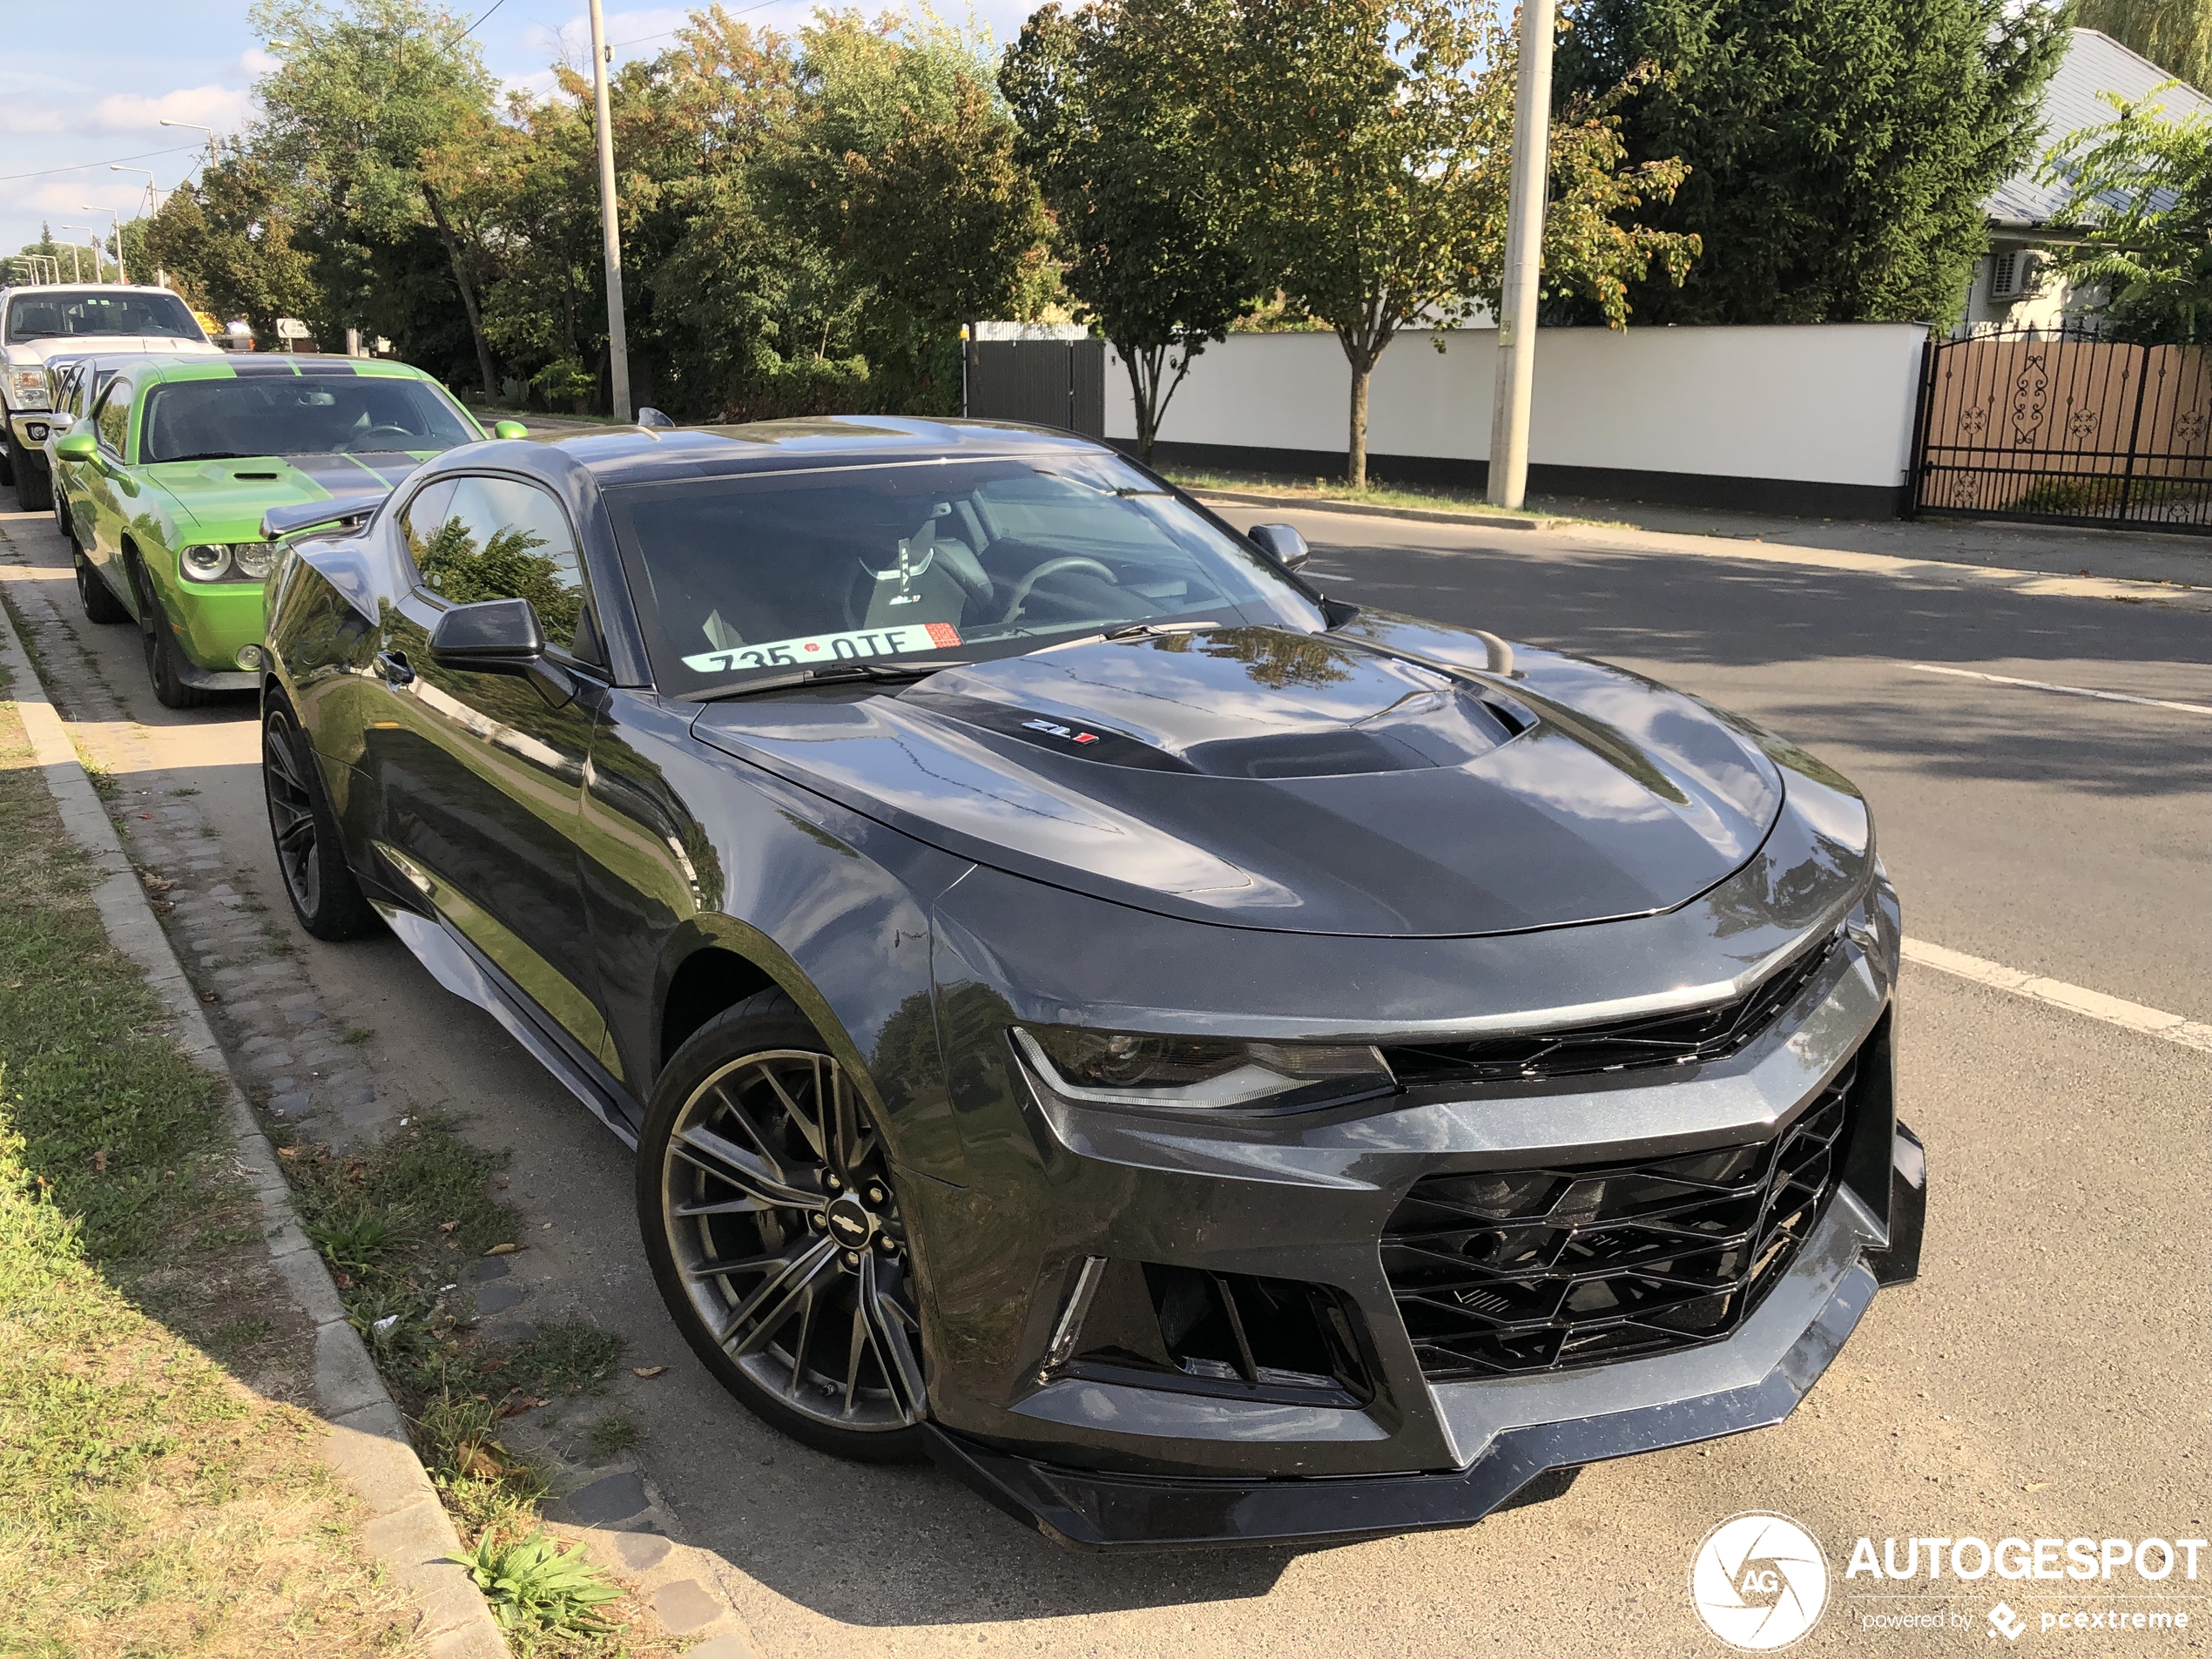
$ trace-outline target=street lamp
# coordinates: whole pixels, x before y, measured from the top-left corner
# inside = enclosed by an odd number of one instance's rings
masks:
[[[81,281],[81,266],[78,259],[78,245],[73,242],[71,245],[72,252],[72,281]],[[62,228],[65,231],[82,231],[90,239],[95,233],[91,227],[63,225]],[[96,252],[96,278],[98,272],[98,258]]]
[[[145,199],[148,202],[150,213],[158,213],[160,210],[160,198],[154,172],[151,170],[125,165],[121,164],[111,164],[111,171],[144,174],[147,180]]]
[[[118,267],[118,285],[127,285],[127,273],[120,233],[119,212],[113,209],[103,209],[95,205],[84,203],[81,206],[82,211],[96,213],[101,211],[110,211],[113,226],[116,247],[116,260]]]

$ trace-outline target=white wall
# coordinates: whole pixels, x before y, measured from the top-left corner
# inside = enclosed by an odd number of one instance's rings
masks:
[[[1896,488],[1906,475],[1925,329],[1915,324],[1790,327],[1545,329],[1538,334],[1530,459],[1541,464]],[[1158,435],[1163,442],[1344,453],[1346,448],[1349,370],[1333,333],[1237,334],[1204,350],[1175,396]],[[1385,353],[1372,381],[1368,446],[1372,455],[1487,459],[1492,408],[1495,330],[1480,328],[1402,334]],[[1136,434],[1126,372],[1109,351],[1106,435],[1132,440]]]

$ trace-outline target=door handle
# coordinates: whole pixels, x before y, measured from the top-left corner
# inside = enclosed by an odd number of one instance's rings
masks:
[[[391,685],[399,686],[411,683],[416,678],[404,654],[393,651],[379,651],[374,659],[379,674]]]

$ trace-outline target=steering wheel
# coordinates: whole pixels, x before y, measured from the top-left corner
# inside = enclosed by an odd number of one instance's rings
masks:
[[[1109,583],[1118,585],[1118,580],[1110,569],[1096,560],[1077,556],[1059,556],[1044,561],[1024,574],[1015,585],[1010,603],[999,620],[1000,626],[1010,624],[1017,619],[1035,584],[1045,577],[1067,570],[1081,568],[1095,573]]]
[[[381,446],[388,449],[406,450],[416,442],[416,435],[399,425],[374,425],[341,445],[341,453],[378,448],[369,441],[380,438],[395,438],[402,442]]]

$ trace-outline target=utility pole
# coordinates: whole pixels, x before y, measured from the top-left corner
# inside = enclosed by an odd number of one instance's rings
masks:
[[[610,52],[605,43],[602,0],[589,0],[589,13],[593,53],[597,145],[603,217],[603,242],[608,307],[609,345],[612,413],[617,421],[626,422],[632,418],[623,295],[619,230],[608,83]]]
[[[110,211],[113,225],[115,242],[115,258],[118,269],[118,285],[127,285],[128,280],[120,230],[119,212],[112,209],[104,210],[92,204],[82,205],[83,211],[94,213],[102,211]]]
[[[1487,494],[1490,503],[1508,509],[1520,509],[1525,499],[1548,163],[1554,10],[1554,0],[1522,0],[1506,262],[1500,313],[1494,411],[1490,438]]]

